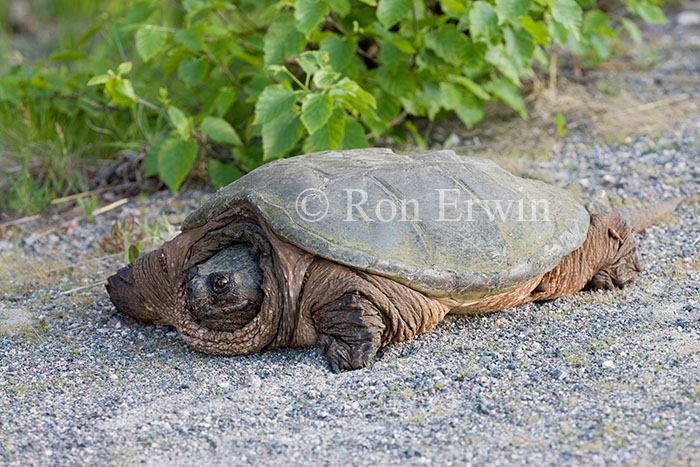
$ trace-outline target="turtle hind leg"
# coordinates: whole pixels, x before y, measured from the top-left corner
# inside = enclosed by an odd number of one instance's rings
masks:
[[[332,371],[336,373],[346,370],[352,370],[362,368],[368,365],[376,354],[381,344],[382,334],[385,328],[379,311],[370,300],[357,291],[345,293],[345,294],[316,312],[313,317],[316,328],[319,334],[318,345],[321,351],[326,358]]]
[[[614,212],[604,216],[601,227],[603,242],[602,248],[607,254],[602,264],[585,285],[584,290],[595,290],[604,289],[611,290],[620,289],[633,282],[643,269],[642,263],[637,243],[634,237],[634,225],[622,215]]]
[[[643,269],[642,262],[638,251],[637,244],[630,239],[620,247],[618,256],[609,264],[598,270],[584,288],[584,290],[613,290],[620,289],[633,282]]]

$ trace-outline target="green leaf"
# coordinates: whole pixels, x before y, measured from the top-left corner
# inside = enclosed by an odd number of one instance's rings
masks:
[[[600,10],[588,10],[584,16],[582,30],[587,33],[596,34],[601,34],[605,35],[611,33],[611,25],[608,16]]]
[[[297,58],[297,62],[304,72],[308,75],[312,75],[317,72],[320,68],[325,66],[326,63],[324,59],[327,58],[327,54],[321,51],[305,51]]]
[[[489,39],[497,35],[498,31],[498,18],[495,9],[489,4],[484,1],[476,1],[473,5],[469,13],[470,31],[474,39],[481,38]]]
[[[333,104],[333,99],[329,95],[320,93],[312,93],[305,96],[302,106],[301,120],[309,134],[313,134],[327,122],[331,115]]]
[[[276,84],[266,86],[260,95],[255,108],[255,118],[253,124],[256,125],[268,123],[282,115],[292,111],[296,100],[296,95],[294,91],[284,86]]]
[[[357,82],[353,81],[348,78],[344,78],[330,88],[329,94],[349,111],[355,111],[361,114],[371,114],[377,106],[374,96],[360,87]]]
[[[377,70],[377,78],[381,87],[390,94],[399,97],[406,97],[410,95],[414,85],[414,80],[407,63],[397,62],[380,66]]]
[[[426,47],[434,51],[436,55],[448,63],[455,66],[459,66],[464,62],[465,58],[464,53],[466,49],[467,39],[462,33],[456,30],[454,24],[446,24],[441,26],[438,30],[432,33],[425,35],[425,43]]]
[[[442,97],[442,103],[444,108],[455,111],[462,122],[470,129],[484,117],[484,109],[483,102],[464,88],[451,83],[444,82],[440,84],[440,89]]]
[[[664,24],[667,20],[663,12],[659,6],[648,3],[645,1],[641,1],[643,2],[639,3],[636,10],[640,17],[649,23],[654,24]]]
[[[119,76],[126,74],[128,74],[132,69],[132,62],[126,61],[128,62],[123,62],[119,64],[118,69],[117,71]]]
[[[561,135],[565,134],[567,130],[567,126],[566,119],[562,113],[557,113],[555,116],[554,122],[557,130],[557,135]]]
[[[178,108],[174,106],[170,106],[167,112],[171,122],[176,129],[182,139],[188,139],[190,131],[190,121],[188,117]]]
[[[102,84],[104,84],[112,78],[108,75],[106,74],[102,74],[100,75],[96,75],[91,78],[90,79],[87,84],[88,86],[92,86]]]
[[[485,58],[487,62],[492,64],[498,68],[502,73],[515,83],[519,83],[519,76],[520,68],[519,66],[508,53],[502,44],[496,45],[489,45]]]
[[[330,86],[341,76],[340,73],[333,72],[329,71],[321,70],[314,74],[313,81],[314,85],[318,88],[326,88]]]
[[[179,187],[189,171],[197,155],[197,143],[193,140],[186,140],[170,137],[164,141],[158,154],[158,169],[160,177],[170,189],[173,193],[177,193]]]
[[[353,57],[357,48],[357,41],[355,38],[347,37],[341,37],[333,35],[323,39],[320,44],[320,50],[328,53],[329,59],[328,63],[335,71],[340,72],[345,68]]]
[[[263,40],[264,60],[265,65],[278,64],[285,58],[296,55],[301,52],[305,43],[305,39],[304,35],[296,29],[294,18],[289,15],[282,15],[274,22],[269,27]]]
[[[525,69],[530,68],[530,65],[534,51],[535,45],[531,36],[522,28],[505,28],[503,33],[506,44],[506,51],[516,62],[521,69]]]
[[[303,132],[303,125],[297,113],[286,113],[263,125],[262,129],[263,145],[263,160],[268,161],[284,155],[294,148],[299,140]]]
[[[226,114],[231,106],[235,100],[236,95],[235,90],[231,87],[226,86],[220,88],[215,103],[216,114],[221,117]]]
[[[148,26],[139,29],[136,33],[135,39],[137,52],[138,52],[144,62],[148,62],[152,58],[160,52],[165,45],[167,38],[167,34],[165,31]]]
[[[88,58],[88,56],[80,52],[73,50],[64,50],[60,49],[52,52],[49,58],[52,61],[72,61],[83,60]]]
[[[232,165],[224,163],[214,159],[210,159],[207,164],[208,166],[208,172],[210,181],[213,187],[217,189],[227,185],[240,178],[241,174],[239,169]]]
[[[534,21],[530,16],[526,16],[519,19],[524,29],[534,38],[537,43],[542,45],[549,48],[550,39],[550,35],[545,24],[541,21]]]
[[[144,159],[144,177],[150,177],[158,174],[158,155],[160,151],[162,145],[165,140],[166,139],[161,137],[153,142],[152,143]]]
[[[575,0],[555,0],[551,2],[551,7],[552,17],[569,31],[573,33],[575,37],[579,38],[579,33],[582,23],[582,9]]]
[[[138,100],[130,80],[124,79],[117,77],[111,77],[105,84],[105,91],[111,99],[109,104],[118,106],[127,107],[137,102]]]
[[[376,12],[377,18],[384,27],[388,29],[398,22],[407,17],[411,10],[411,0],[379,0]]]
[[[336,149],[344,137],[346,121],[346,114],[340,109],[336,109],[328,120],[326,124],[321,127],[307,138],[303,148],[304,152],[313,152]]]
[[[346,16],[350,11],[350,5],[349,0],[328,0],[329,5],[331,10],[335,13],[342,17]]]
[[[128,8],[126,17],[124,20],[124,24],[127,25],[139,24],[145,22],[151,15],[155,10],[156,6],[153,2],[149,1],[141,1],[132,5]]]
[[[141,244],[140,242],[135,242],[137,243],[130,244],[128,248],[127,258],[127,262],[130,263],[134,261],[138,258],[140,254]]]
[[[518,19],[526,15],[531,0],[496,0],[496,10],[500,23],[510,22],[517,23]]]
[[[483,100],[489,100],[490,96],[486,90],[480,85],[466,77],[454,75],[451,75],[446,78],[450,81],[459,84],[463,86],[467,89],[473,94]]]
[[[187,86],[193,86],[201,82],[204,78],[209,70],[209,62],[204,58],[199,59],[193,57],[182,60],[179,64],[178,69],[178,77],[184,81]]]
[[[337,149],[343,150],[347,149],[364,148],[369,146],[368,140],[365,136],[365,130],[361,123],[354,120],[349,120],[345,122],[344,136]]]
[[[186,29],[181,29],[175,33],[174,38],[175,41],[180,44],[187,49],[193,52],[200,52],[203,50],[201,42],[190,30]]]
[[[565,26],[558,22],[553,20],[549,24],[549,31],[556,44],[563,47],[566,46],[568,39],[568,31]]]
[[[200,129],[216,142],[232,145],[241,145],[242,142],[235,130],[227,121],[218,117],[208,116],[201,122]]]
[[[640,44],[642,41],[642,36],[640,31],[636,24],[632,21],[626,18],[620,18],[621,23],[628,33],[630,37],[635,43]]]
[[[296,28],[307,37],[315,30],[317,26],[323,19],[329,10],[328,4],[323,0],[296,0],[294,4],[295,9],[294,16],[296,20]]]
[[[514,109],[525,119],[527,119],[527,113],[524,102],[521,96],[520,97],[519,87],[505,77],[501,77],[501,78],[488,84],[487,88],[491,93]]]
[[[82,46],[89,40],[98,32],[103,28],[103,24],[97,24],[90,27],[82,34],[78,40],[78,46]]]
[[[167,54],[163,64],[163,73],[166,78],[174,72],[178,70],[179,65],[181,61],[191,56],[183,47],[176,47],[169,51]]]

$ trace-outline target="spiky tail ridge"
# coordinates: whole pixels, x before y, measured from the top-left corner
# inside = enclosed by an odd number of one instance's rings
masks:
[[[671,198],[658,202],[646,204],[638,207],[621,207],[614,209],[625,217],[632,225],[635,232],[639,232],[649,227],[674,211],[679,204],[685,199],[683,198]]]

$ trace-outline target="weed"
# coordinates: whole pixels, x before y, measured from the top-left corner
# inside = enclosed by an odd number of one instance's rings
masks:
[[[144,233],[139,223],[131,216],[121,220],[115,220],[109,234],[96,241],[101,250],[109,254],[121,252],[125,252],[125,259],[128,264],[139,257],[141,246],[141,241],[144,237]]]
[[[78,197],[76,200],[77,204],[79,205],[83,212],[85,219],[89,221],[94,221],[93,213],[97,205],[97,198],[91,194],[87,196]]]

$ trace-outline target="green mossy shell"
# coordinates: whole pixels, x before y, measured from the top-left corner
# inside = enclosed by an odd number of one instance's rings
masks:
[[[566,190],[537,181],[514,176],[491,161],[473,157],[458,156],[452,150],[416,155],[397,155],[387,149],[358,149],[317,153],[275,161],[259,168],[220,190],[185,220],[183,231],[202,224],[235,202],[246,201],[258,209],[280,236],[303,249],[333,261],[388,277],[434,297],[446,297],[467,301],[510,290],[550,270],[585,240],[589,225],[589,213]]]

